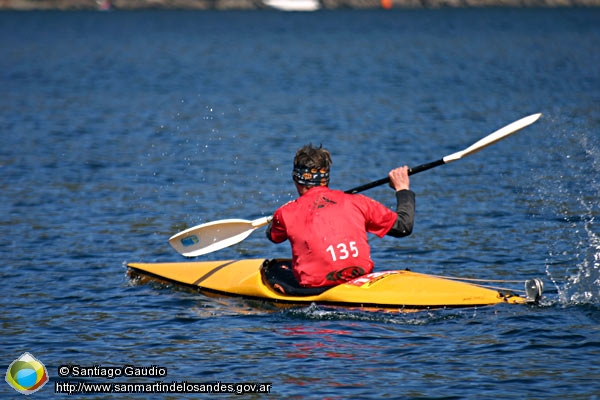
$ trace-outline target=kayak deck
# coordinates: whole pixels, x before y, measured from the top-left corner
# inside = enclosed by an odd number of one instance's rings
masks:
[[[487,306],[501,303],[520,304],[535,302],[535,299],[520,296],[512,292],[492,289],[465,282],[418,273],[407,270],[399,270],[375,272],[331,288],[320,294],[307,296],[291,296],[277,292],[265,282],[261,268],[266,259],[160,263],[133,263],[127,264],[131,271],[152,278],[190,287],[205,292],[263,300],[277,303],[303,305],[315,303],[316,304],[366,308],[407,310]]]

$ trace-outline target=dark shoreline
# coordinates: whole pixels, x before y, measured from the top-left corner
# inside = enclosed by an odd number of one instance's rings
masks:
[[[0,0],[0,10],[98,10],[105,9],[124,10],[147,9],[230,10],[252,10],[269,9],[261,0],[110,0]],[[410,8],[433,8],[454,7],[458,8],[481,7],[511,7],[518,8],[541,7],[600,7],[600,0],[320,0],[320,7],[325,10],[344,9]]]

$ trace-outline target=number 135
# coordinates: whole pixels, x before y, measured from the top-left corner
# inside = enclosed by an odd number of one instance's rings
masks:
[[[334,262],[338,260],[343,260],[348,258],[351,256],[354,258],[358,257],[359,252],[356,246],[356,242],[352,241],[347,244],[345,243],[341,243],[335,246],[331,245],[326,249],[330,254]]]

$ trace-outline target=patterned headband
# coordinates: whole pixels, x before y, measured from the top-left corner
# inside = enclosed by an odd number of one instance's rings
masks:
[[[306,186],[327,186],[329,183],[329,170],[325,168],[312,168],[294,167],[292,175],[295,182],[301,185]]]

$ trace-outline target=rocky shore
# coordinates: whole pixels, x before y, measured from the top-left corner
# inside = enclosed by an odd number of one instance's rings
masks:
[[[261,0],[0,0],[0,10],[100,10],[111,9],[122,10],[145,9],[185,9],[208,10],[240,10],[263,9],[270,8]],[[595,7],[600,6],[600,0],[318,0],[321,9],[339,9],[343,8],[352,9],[388,8],[429,8],[452,7]]]

